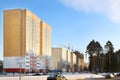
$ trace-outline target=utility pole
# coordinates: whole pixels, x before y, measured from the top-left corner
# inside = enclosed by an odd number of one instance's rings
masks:
[[[22,57],[22,12],[21,10],[20,17],[20,58]],[[19,70],[20,68],[19,75],[19,80],[21,80],[21,71],[22,65],[21,67],[21,62],[19,62]],[[20,60],[20,59],[19,59],[19,60]]]
[[[17,63],[19,66],[19,72],[20,70],[19,75],[19,80],[21,80],[21,71],[22,65],[24,62],[23,63],[23,58],[21,57],[19,57],[15,59]]]

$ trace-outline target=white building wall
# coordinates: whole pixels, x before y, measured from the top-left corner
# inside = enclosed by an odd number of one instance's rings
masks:
[[[76,64],[76,56],[73,52],[73,64]]]
[[[71,60],[71,53],[69,49],[68,51],[68,64],[70,64]]]
[[[21,63],[21,68],[25,68],[25,57],[4,57],[3,63],[5,64],[3,64],[4,68],[19,68]]]

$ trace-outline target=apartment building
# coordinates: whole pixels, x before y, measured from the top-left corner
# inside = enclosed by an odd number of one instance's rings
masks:
[[[52,48],[52,53],[53,65],[53,69],[58,69],[59,70],[66,71],[67,69],[67,56],[66,58],[67,54],[67,50],[64,48]]]
[[[76,56],[76,62],[75,71],[83,71],[84,69],[84,55],[78,51],[74,51],[74,53]]]
[[[71,57],[69,58],[71,58],[69,71],[72,72],[74,72],[76,67],[76,56],[74,52],[71,52]]]
[[[40,27],[41,29],[40,33],[41,31],[40,38],[40,44],[41,42],[40,46],[41,46],[40,50],[40,54],[41,58],[40,57],[41,61],[41,69],[52,69],[52,29],[48,24],[43,21],[42,20],[40,24],[41,26]]]
[[[43,24],[37,16],[28,10],[16,9],[12,9],[14,10],[5,10],[4,13],[4,71],[9,72],[19,72],[21,65],[21,70],[22,72],[29,71],[34,71],[42,69],[46,69],[40,65],[46,66],[46,63],[42,61],[43,57],[43,55],[51,56],[51,46],[52,42],[51,40],[51,36],[52,30],[51,32],[51,27],[46,26],[46,25],[45,21],[43,26]]]

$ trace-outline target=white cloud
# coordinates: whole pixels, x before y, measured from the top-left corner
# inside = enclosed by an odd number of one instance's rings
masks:
[[[101,13],[106,15],[108,18],[114,22],[120,23],[120,0],[59,0],[67,6],[75,9],[79,11],[89,12],[93,12],[100,13],[101,15]]]

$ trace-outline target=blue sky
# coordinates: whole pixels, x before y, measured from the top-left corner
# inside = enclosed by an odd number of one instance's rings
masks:
[[[48,23],[52,28],[52,46],[55,47],[59,47],[58,44],[62,44],[68,46],[69,43],[74,49],[78,49],[80,51],[84,53],[86,49],[86,47],[89,43],[90,41],[94,39],[100,42],[103,47],[107,41],[110,40],[113,44],[116,49],[120,49],[120,36],[119,38],[120,30],[120,0],[77,0],[1,0],[0,5],[0,59],[3,59],[3,16],[3,10],[20,8],[23,9],[28,9],[35,14],[42,20]]]

